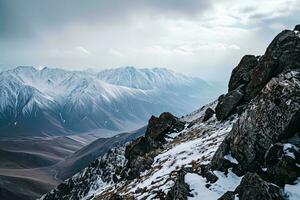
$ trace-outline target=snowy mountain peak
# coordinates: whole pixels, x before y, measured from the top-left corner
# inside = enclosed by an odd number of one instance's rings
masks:
[[[194,78],[188,77],[183,75],[172,71],[165,68],[157,68],[149,69],[145,68],[141,69],[130,66],[131,67],[118,68],[114,69],[104,70],[98,73],[97,77],[100,79],[113,84],[125,86],[135,88],[142,89],[146,89],[165,88],[175,84],[188,84]]]

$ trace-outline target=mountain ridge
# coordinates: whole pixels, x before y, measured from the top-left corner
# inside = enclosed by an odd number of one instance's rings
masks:
[[[60,69],[43,68],[39,70],[33,67],[28,67],[22,66],[11,70],[0,72],[1,93],[6,94],[2,97],[0,105],[1,110],[0,121],[4,123],[0,128],[3,136],[31,135],[66,134],[82,132],[100,128],[115,130],[129,130],[142,126],[151,114],[156,114],[163,111],[173,111],[180,115],[198,105],[205,102],[217,93],[217,89],[207,85],[204,81],[198,82],[198,79],[192,79],[187,82],[187,77],[165,69],[143,69],[144,71],[151,72],[148,77],[156,82],[156,87],[149,89],[120,85],[117,83],[108,83],[114,81],[103,80],[98,76],[104,76],[105,73],[113,74],[114,70],[105,71],[97,73],[89,73],[85,71],[68,71]],[[148,86],[147,80],[143,80],[144,74],[135,74],[141,70],[131,67],[130,69],[139,82],[145,81]],[[202,95],[194,96],[187,96],[186,87],[193,90],[202,91]],[[31,121],[39,121],[40,126],[33,130],[31,128]],[[127,73],[127,68],[118,68],[117,72],[124,71]],[[176,107],[183,107],[176,111]],[[182,77],[180,82],[177,77]]]

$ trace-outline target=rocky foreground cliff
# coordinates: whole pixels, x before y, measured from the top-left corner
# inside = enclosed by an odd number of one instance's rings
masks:
[[[169,113],[164,113],[157,117],[151,117],[145,135],[124,146],[113,149],[104,156],[91,163],[91,165],[41,198],[46,200],[63,199],[93,199],[97,200],[150,199],[184,200],[189,199],[250,200],[269,200],[300,199],[300,108],[300,24],[293,30],[285,30],[278,34],[268,47],[263,56],[245,55],[234,69],[230,79],[228,93],[220,96],[217,100],[182,118],[178,118]]]

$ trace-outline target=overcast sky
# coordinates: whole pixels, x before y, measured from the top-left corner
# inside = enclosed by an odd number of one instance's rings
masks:
[[[226,80],[243,55],[248,54],[262,54],[275,35],[284,29],[293,29],[300,18],[300,0],[294,0],[196,0],[59,0],[0,0],[0,64],[60,67],[70,69],[96,68],[100,69],[125,66],[150,67],[164,67],[187,74],[213,80]]]

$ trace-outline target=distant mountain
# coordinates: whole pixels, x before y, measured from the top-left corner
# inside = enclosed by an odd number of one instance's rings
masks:
[[[202,80],[198,78],[194,78],[190,77],[168,70],[164,68],[157,68],[149,69],[147,68],[143,69],[139,69],[132,67],[126,67],[124,68],[110,69],[104,70],[98,73],[97,77],[102,80],[109,83],[128,87],[147,90],[152,89],[173,88],[177,86],[187,86],[192,84],[195,82],[200,82],[204,85],[208,84]]]
[[[173,112],[178,115],[184,114],[207,102],[215,97],[219,92],[218,90],[199,78],[188,77],[163,68],[145,69],[138,69],[133,67],[129,67],[107,70],[99,72],[77,71],[66,71],[61,69],[45,68],[39,70],[33,67],[20,66],[11,70],[0,72],[0,92],[2,95],[0,101],[0,136],[19,136],[62,135],[76,132],[83,132],[97,129],[120,130],[127,130],[137,128],[144,124],[151,115],[166,111]]]

